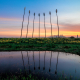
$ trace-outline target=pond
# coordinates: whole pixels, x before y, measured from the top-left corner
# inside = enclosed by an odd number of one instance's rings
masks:
[[[25,75],[25,71],[28,74],[30,74],[34,76],[36,76],[40,78],[42,77],[47,78],[53,80],[53,78],[58,79],[56,78],[62,75],[64,77],[70,78],[71,75],[72,79],[73,80],[75,80],[75,78],[80,79],[80,56],[74,54],[61,52],[47,51],[11,51],[9,52],[0,52],[0,76],[2,76],[6,74],[7,72],[7,75],[18,75],[20,74],[20,70],[21,70],[21,74]]]

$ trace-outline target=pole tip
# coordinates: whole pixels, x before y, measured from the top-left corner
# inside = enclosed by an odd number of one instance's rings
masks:
[[[30,11],[29,9],[29,13],[30,15]]]
[[[51,12],[48,13],[51,15]]]
[[[37,15],[40,16],[40,13]]]
[[[57,14],[57,10],[56,8],[56,12]]]
[[[35,17],[35,12],[34,15]]]
[[[42,14],[45,16],[45,13]]]
[[[24,11],[26,8],[27,7],[24,7]]]

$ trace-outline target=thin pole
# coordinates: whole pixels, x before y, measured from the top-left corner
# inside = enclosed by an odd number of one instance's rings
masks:
[[[46,32],[45,21],[45,13],[43,13],[44,19],[44,23],[45,35],[45,39],[46,37]]]
[[[29,11],[28,22],[27,26],[27,30],[26,39],[28,35],[28,30],[29,22],[30,10]]]
[[[33,39],[34,28],[34,24],[35,16],[35,12],[34,14],[33,25],[33,30],[32,37]]]
[[[59,37],[59,29],[58,20],[57,9],[56,10],[57,21],[58,33],[58,39]]]
[[[40,13],[38,14],[39,18],[39,39],[40,37]]]
[[[51,38],[52,36],[52,28],[51,17],[51,12],[49,12],[50,16],[50,20],[51,28]]]
[[[24,9],[23,19],[22,23],[21,34],[20,39],[22,36],[22,32],[23,26],[24,18],[26,6]]]

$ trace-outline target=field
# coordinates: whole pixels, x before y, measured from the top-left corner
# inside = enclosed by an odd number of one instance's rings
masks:
[[[0,51],[22,51],[20,50],[25,51],[36,51],[40,50],[41,51],[46,51],[44,50],[49,51],[59,51],[72,53],[80,55],[80,38],[0,38]]]

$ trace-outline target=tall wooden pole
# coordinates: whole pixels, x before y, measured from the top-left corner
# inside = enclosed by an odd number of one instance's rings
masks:
[[[29,21],[30,11],[29,9],[29,13],[28,20],[27,28],[26,39],[28,35],[28,31]]]
[[[56,10],[57,21],[58,33],[58,39],[59,37],[59,29],[58,20],[57,9]]]
[[[35,12],[34,14],[33,25],[33,30],[32,37],[33,39],[34,28],[34,24],[35,16]]]
[[[39,18],[39,39],[40,37],[40,13],[38,14]]]
[[[44,19],[44,23],[45,35],[45,39],[46,37],[46,32],[45,21],[45,13],[43,13]]]
[[[51,12],[49,12],[50,16],[50,20],[51,30],[51,38],[52,36],[52,28],[51,17]]]
[[[24,9],[23,19],[22,23],[21,34],[20,39],[22,36],[22,32],[23,26],[24,18],[26,6]]]

